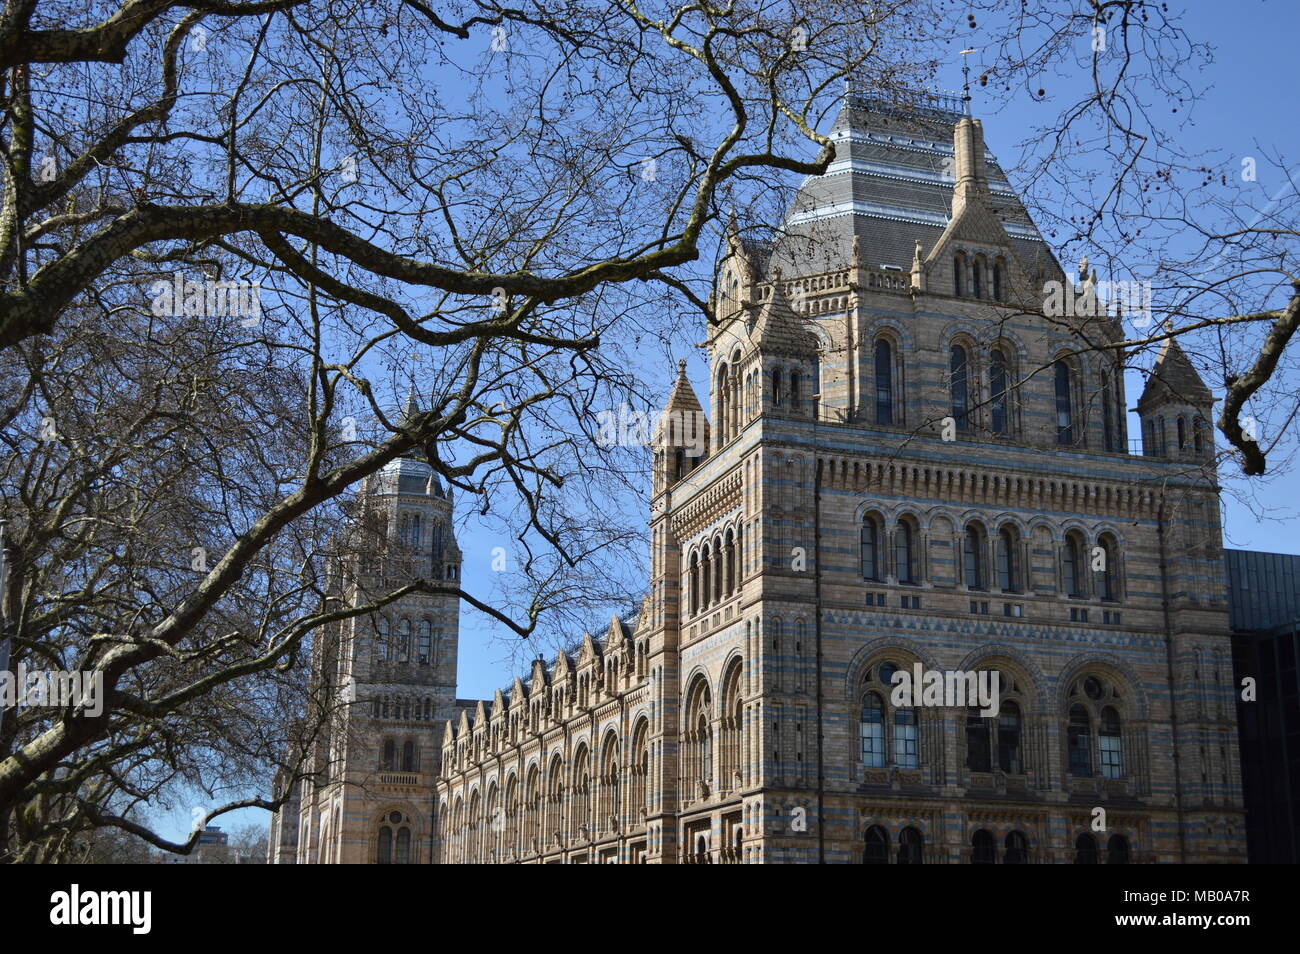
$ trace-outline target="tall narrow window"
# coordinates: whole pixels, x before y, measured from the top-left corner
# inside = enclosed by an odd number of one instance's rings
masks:
[[[967,526],[963,541],[963,558],[965,585],[970,589],[986,589],[986,571],[985,536],[982,528],[977,523],[972,523]]]
[[[1177,442],[1177,446],[1180,453],[1186,449],[1187,445],[1187,439],[1185,418],[1180,416],[1176,422]]]
[[[416,771],[415,743],[411,740],[404,741],[402,756],[401,771],[410,773]]]
[[[910,826],[905,828],[900,832],[897,862],[901,864],[923,864],[923,838],[919,830]]]
[[[997,739],[999,768],[1004,772],[1011,775],[1019,775],[1024,773],[1021,755],[1021,717],[1018,705],[1011,700],[1002,704],[997,720]]]
[[[1102,565],[1097,574],[1097,579],[1099,595],[1103,600],[1113,601],[1118,599],[1117,584],[1116,548],[1113,538],[1108,535],[1103,535],[1099,540],[1099,546],[1101,550]]]
[[[1055,400],[1057,424],[1057,443],[1068,445],[1074,443],[1073,411],[1072,393],[1073,389],[1073,376],[1069,366],[1062,358],[1055,361]]]
[[[967,351],[961,346],[953,346],[950,355],[950,397],[951,413],[959,429],[965,430],[968,426],[969,395],[968,390]]]
[[[773,402],[774,406],[781,406],[782,402],[782,389],[783,383],[781,370],[775,367],[772,372],[772,388]]]
[[[1197,455],[1201,455],[1204,450],[1204,439],[1205,425],[1203,419],[1198,415],[1193,421],[1193,432],[1194,450]]]
[[[966,730],[967,752],[967,766],[971,771],[986,773],[991,771],[990,734],[989,720],[983,717],[979,708],[971,708],[967,710]]]
[[[403,618],[399,621],[397,645],[397,660],[401,662],[408,662],[410,654],[410,642],[411,628],[409,619]]]
[[[1076,704],[1070,708],[1067,734],[1069,763],[1071,775],[1075,777],[1087,778],[1093,775],[1091,744],[1091,731],[1088,711],[1081,705]]]
[[[894,423],[893,408],[893,357],[891,344],[886,339],[877,339],[875,347],[876,423],[880,425],[890,425]]]
[[[887,864],[889,852],[888,836],[884,829],[879,826],[871,826],[865,834],[865,841],[863,863],[868,864]]]
[[[994,837],[989,831],[982,829],[975,832],[972,837],[972,849],[971,860],[973,864],[996,864],[996,847]]]
[[[390,659],[391,650],[390,639],[390,629],[388,621],[381,617],[377,624],[376,640],[378,653],[380,659],[385,661]]]
[[[1067,533],[1064,541],[1062,553],[1062,567],[1063,585],[1067,595],[1073,597],[1083,597],[1082,548],[1079,537],[1074,533]]]
[[[396,840],[396,846],[394,864],[410,864],[410,849],[411,838],[410,829],[404,826],[398,830]]]
[[[990,356],[990,366],[991,424],[993,433],[1005,435],[1009,433],[1009,425],[1007,407],[1007,365],[1005,355],[1001,349],[994,349]]]
[[[701,778],[707,781],[712,779],[713,767],[712,737],[706,713],[702,711],[699,716],[697,724],[697,733],[700,745]]]
[[[966,265],[965,256],[960,253],[954,256],[954,294],[959,297],[963,296],[964,292],[964,284],[963,279]]]
[[[912,525],[906,520],[900,520],[896,526],[894,542],[895,553],[894,558],[896,575],[899,583],[912,584],[916,582],[916,576],[914,564],[914,546]]]
[[[1004,842],[1005,846],[1004,864],[1027,864],[1027,844],[1025,836],[1020,831],[1013,831],[1008,833]]]
[[[791,409],[797,411],[800,409],[801,394],[801,376],[798,371],[792,371],[790,375],[790,405]]]
[[[869,514],[863,517],[861,532],[861,554],[862,574],[864,579],[876,581],[881,579],[880,566],[880,527],[875,517]]]
[[[417,660],[419,664],[426,665],[430,664],[432,659],[432,629],[429,620],[421,620],[419,623],[417,647]]]
[[[383,744],[382,752],[381,769],[388,771],[394,771],[396,768],[396,745],[394,740],[388,739]]]
[[[1130,853],[1127,839],[1123,835],[1116,834],[1111,836],[1107,843],[1107,864],[1128,864],[1130,860]]]
[[[1099,750],[1102,772],[1105,778],[1118,779],[1123,777],[1122,746],[1121,724],[1118,714],[1113,708],[1107,707],[1102,711],[1099,738]]]
[[[1117,405],[1114,376],[1112,373],[1105,373],[1103,378],[1102,397],[1102,413],[1104,449],[1109,452],[1116,452],[1120,451],[1119,443]]]
[[[992,295],[993,299],[1000,302],[1004,301],[1003,290],[1003,269],[1001,260],[997,260],[992,267]]]
[[[1012,527],[1004,526],[999,531],[997,543],[997,565],[999,588],[1004,592],[1021,592],[1021,582],[1018,535]]]
[[[881,698],[875,692],[868,692],[864,697],[860,717],[860,739],[862,763],[867,767],[883,767],[885,763],[885,741],[884,708]]]
[[[387,826],[382,826],[379,831],[378,838],[377,864],[392,864],[392,829]]]
[[[910,769],[919,767],[919,748],[917,714],[914,708],[897,708],[894,714],[894,760],[899,768]]]
[[[972,297],[978,299],[983,298],[983,273],[985,265],[985,259],[981,256],[976,256],[972,262],[971,285]]]

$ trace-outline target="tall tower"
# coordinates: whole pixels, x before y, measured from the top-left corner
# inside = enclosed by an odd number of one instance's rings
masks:
[[[416,592],[322,632],[313,648],[313,679],[330,711],[328,728],[321,733],[311,755],[310,776],[303,784],[299,799],[297,863],[430,863],[435,856],[433,789],[437,775],[443,725],[461,711],[456,699],[459,599],[456,595]],[[414,454],[392,461],[365,483],[358,502],[374,541],[359,547],[335,568],[332,589],[353,607],[372,602],[416,579],[457,586],[462,558],[452,531],[452,499],[424,458]],[[416,410],[408,400],[407,416]]]

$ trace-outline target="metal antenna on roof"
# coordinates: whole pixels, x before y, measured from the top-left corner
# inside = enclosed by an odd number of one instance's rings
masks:
[[[969,63],[966,58],[968,54],[975,52],[975,48],[970,48],[959,52],[963,59],[963,64],[962,68],[964,79],[963,94],[962,98],[963,106],[963,111],[966,116],[971,116],[971,99],[969,79]]]

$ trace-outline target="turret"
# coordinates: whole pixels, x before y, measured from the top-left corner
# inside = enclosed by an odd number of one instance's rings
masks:
[[[707,454],[709,443],[709,422],[686,375],[686,360],[679,360],[679,374],[668,400],[656,426],[652,442],[653,450],[653,493],[658,495],[699,466]]]
[[[1137,408],[1142,425],[1144,455],[1175,460],[1212,461],[1214,456],[1213,433],[1207,422],[1211,419],[1214,399],[1174,336],[1165,340],[1161,351],[1149,375]]]

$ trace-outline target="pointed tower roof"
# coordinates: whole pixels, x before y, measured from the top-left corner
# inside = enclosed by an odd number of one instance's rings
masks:
[[[771,294],[761,307],[751,332],[751,338],[761,351],[803,354],[817,351],[819,342],[816,335],[809,326],[807,320],[793,309],[785,293],[785,283],[778,272],[773,279]]]
[[[1145,387],[1138,403],[1139,408],[1158,402],[1167,401],[1197,405],[1211,405],[1214,400],[1211,393],[1179,344],[1176,337],[1167,337],[1153,367],[1148,375]]]
[[[676,445],[689,443],[696,427],[703,427],[705,443],[708,436],[708,419],[687,377],[685,358],[678,361],[679,374],[655,428],[654,439],[657,444],[664,436],[665,427],[671,422],[678,428],[685,426],[687,433],[683,434],[674,433],[669,436]]]

